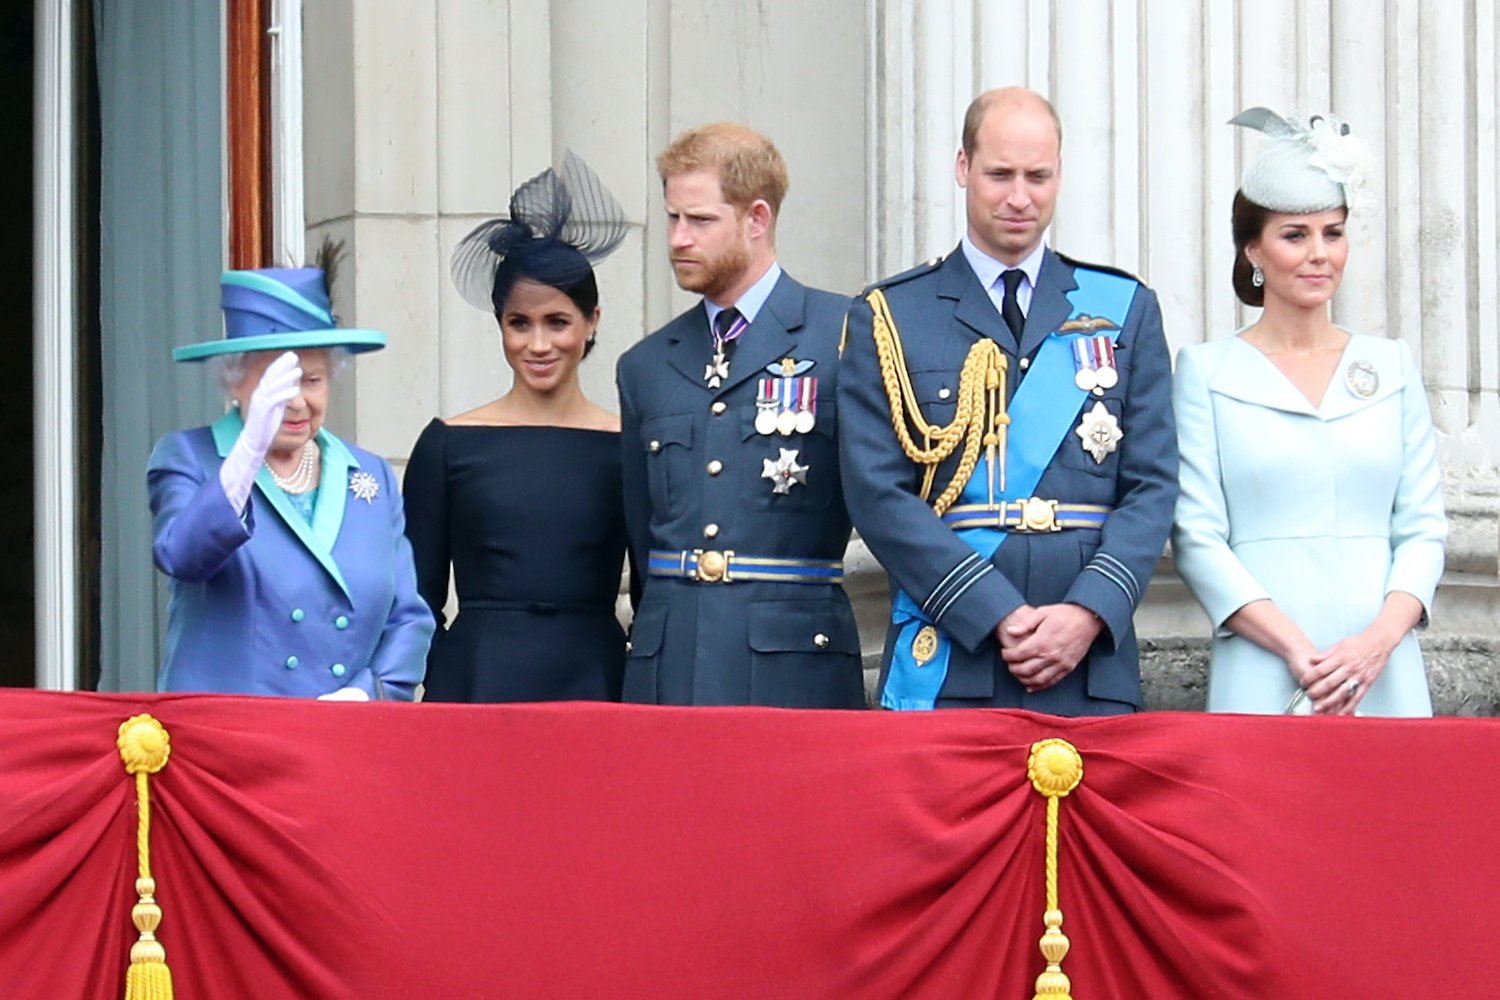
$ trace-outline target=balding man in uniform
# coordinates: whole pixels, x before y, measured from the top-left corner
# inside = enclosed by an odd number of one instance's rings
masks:
[[[1066,259],[1044,241],[1062,181],[1061,122],[1046,99],[1022,88],[983,93],[968,109],[955,174],[965,193],[968,225],[960,246],[945,258],[876,284],[852,308],[840,386],[842,464],[853,523],[892,579],[894,596],[881,679],[882,705],[895,709],[977,706],[1020,707],[1063,716],[1132,713],[1142,705],[1138,653],[1132,617],[1166,541],[1176,496],[1177,457],[1170,397],[1170,364],[1156,296],[1128,273]]]

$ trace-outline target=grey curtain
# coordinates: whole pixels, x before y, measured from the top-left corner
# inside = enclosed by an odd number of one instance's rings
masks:
[[[144,467],[155,440],[168,431],[207,423],[222,411],[221,400],[200,365],[173,365],[171,347],[217,336],[222,327],[217,305],[223,241],[221,215],[221,49],[220,4],[211,0],[94,0],[101,139],[100,299],[102,383],[101,584],[101,688],[109,691],[153,689],[164,627],[165,582],[153,567]]]

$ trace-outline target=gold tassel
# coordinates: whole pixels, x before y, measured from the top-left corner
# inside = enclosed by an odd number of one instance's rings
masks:
[[[140,938],[132,945],[125,985],[125,1000],[173,1000],[173,989],[170,970],[166,963],[164,948],[154,935],[163,914],[154,897],[156,890],[150,867],[149,840],[150,817],[149,775],[161,771],[170,756],[170,737],[164,727],[150,714],[141,714],[126,720],[118,729],[117,744],[126,772],[134,776],[137,796],[137,834],[138,876],[135,885],[139,900],[132,910],[132,919]]]
[[[1072,744],[1062,739],[1046,739],[1033,744],[1028,762],[1028,777],[1036,791],[1047,798],[1046,877],[1046,911],[1044,915],[1045,931],[1040,941],[1040,948],[1048,963],[1046,969],[1038,976],[1033,1000],[1071,1000],[1071,982],[1060,966],[1071,944],[1061,930],[1063,916],[1058,899],[1058,843],[1060,800],[1078,786],[1083,776],[1083,764],[1081,756]]]

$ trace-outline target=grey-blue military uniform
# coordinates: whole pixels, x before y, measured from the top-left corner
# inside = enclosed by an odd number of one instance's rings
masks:
[[[878,284],[902,344],[915,400],[926,422],[941,426],[954,420],[960,370],[974,345],[987,337],[1005,356],[1009,402],[1015,404],[1048,338],[1057,338],[1067,365],[1066,388],[1071,393],[1073,340],[1058,331],[1079,315],[1069,296],[1097,279],[1125,292],[1114,322],[1110,385],[1080,386],[1079,395],[1031,396],[1063,432],[1031,443],[1042,457],[1032,497],[1019,498],[1002,544],[985,559],[921,497],[922,468],[908,457],[897,437],[872,333],[874,311],[864,296],[852,308],[840,382],[842,464],[853,522],[898,589],[908,595],[916,617],[946,636],[947,672],[935,699],[936,707],[971,705],[1017,707],[1063,715],[1128,713],[1142,704],[1137,645],[1132,619],[1169,533],[1177,490],[1177,451],[1171,405],[1170,362],[1155,294],[1126,274],[1066,260],[1046,250],[1019,344],[961,251]],[[1010,673],[993,634],[998,623],[1023,604],[1075,603],[1094,611],[1104,625],[1079,667],[1048,690],[1028,694]],[[886,644],[881,686],[889,687],[893,650],[916,633],[893,622]],[[1036,425],[1021,421],[1013,405],[1008,432],[1013,450]],[[956,455],[937,466],[938,487],[954,478]],[[1047,522],[1054,509],[1079,511],[1072,521]],[[919,669],[933,649],[930,634],[916,654]],[[1090,430],[1103,434],[1098,458],[1088,448]],[[1042,512],[1027,531],[1020,511]]]
[[[851,606],[842,586],[842,560],[850,532],[837,454],[838,351],[848,298],[805,287],[783,272],[730,356],[729,376],[715,389],[705,376],[714,351],[706,308],[701,302],[625,353],[618,364],[626,519],[635,570],[631,596],[636,609],[624,679],[624,701],[666,704],[864,707],[859,641]],[[806,396],[816,378],[816,401],[810,421],[784,434],[762,415],[756,398],[785,376]]]

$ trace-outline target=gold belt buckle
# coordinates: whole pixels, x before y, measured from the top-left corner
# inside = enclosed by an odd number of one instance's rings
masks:
[[[1021,503],[1021,529],[1028,532],[1056,532],[1062,530],[1056,519],[1057,500],[1046,500],[1034,496]]]
[[[731,581],[729,570],[729,560],[734,556],[732,551],[724,551],[695,549],[695,581],[707,583],[726,583]]]

